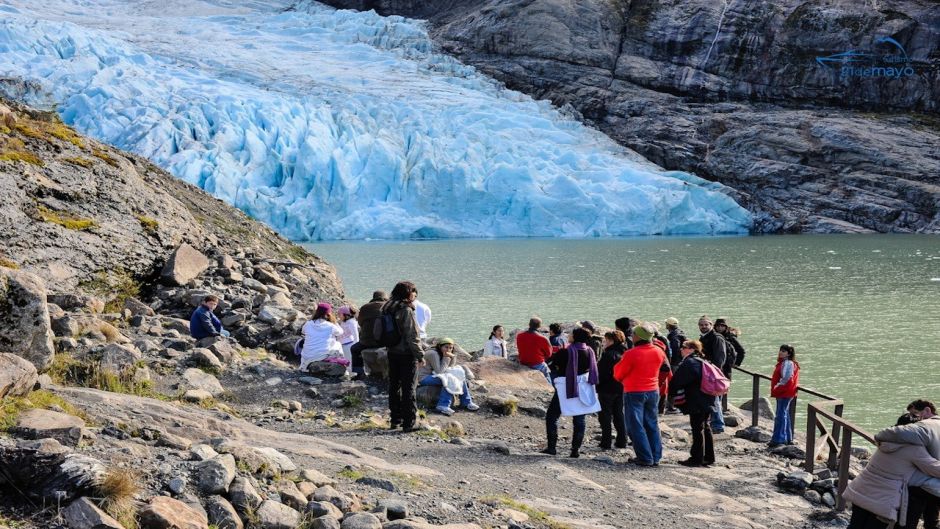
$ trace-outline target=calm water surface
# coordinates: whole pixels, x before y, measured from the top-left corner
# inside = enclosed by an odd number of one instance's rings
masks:
[[[698,316],[726,317],[743,331],[741,339],[748,352],[744,367],[771,374],[779,345],[788,342],[796,347],[803,384],[846,400],[846,416],[872,431],[891,424],[911,399],[923,397],[940,400],[940,237],[904,235],[800,236],[711,238],[652,238],[609,240],[472,240],[314,243],[306,246],[338,267],[348,295],[358,303],[367,301],[376,288],[388,290],[401,278],[417,283],[421,300],[430,305],[434,314],[429,330],[433,336],[451,336],[469,350],[481,348],[493,324],[502,324],[510,329],[524,326],[531,315],[540,315],[545,322],[588,319],[609,327],[621,315],[660,322],[674,315],[689,337],[697,337]],[[740,376],[731,396],[736,403],[750,396],[750,383]]]

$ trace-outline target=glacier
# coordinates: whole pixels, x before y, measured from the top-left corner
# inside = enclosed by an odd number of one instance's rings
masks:
[[[0,90],[34,105],[56,108],[65,122],[93,137],[148,158],[178,177],[208,191],[295,240],[436,238],[445,237],[598,237],[670,234],[746,233],[752,222],[750,214],[730,197],[727,188],[684,172],[665,171],[552,106],[509,89],[453,58],[436,52],[423,22],[398,17],[338,10],[307,0],[0,0],[0,81]]]

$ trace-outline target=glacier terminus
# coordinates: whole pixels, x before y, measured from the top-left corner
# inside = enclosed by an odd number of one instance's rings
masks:
[[[603,237],[666,234],[747,233],[752,216],[729,196],[727,188],[687,173],[663,170],[550,105],[508,89],[459,61],[436,51],[422,21],[339,10],[310,1],[159,0],[0,0],[0,91],[33,105],[56,108],[65,122],[98,139],[148,158],[182,179],[204,189],[296,240],[437,238],[442,237]]]

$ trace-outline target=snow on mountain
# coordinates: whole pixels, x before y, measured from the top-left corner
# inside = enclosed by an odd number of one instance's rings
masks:
[[[436,53],[422,23],[398,17],[335,10],[310,1],[159,0],[0,0],[0,76],[29,81],[32,88],[18,95],[32,104],[55,104],[63,119],[83,132],[143,156],[264,221],[288,237],[300,240],[423,237],[580,236],[741,233],[750,227],[751,216],[716,185],[686,173],[666,172],[558,111],[549,104],[506,89],[453,58]]]

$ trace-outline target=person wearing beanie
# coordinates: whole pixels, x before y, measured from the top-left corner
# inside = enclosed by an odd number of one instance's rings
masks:
[[[701,333],[699,340],[703,345],[703,355],[705,359],[720,369],[724,370],[727,354],[727,345],[723,337],[715,331],[713,321],[707,316],[703,315],[698,322],[699,329]],[[724,431],[724,421],[721,402],[722,397],[715,397],[717,402],[717,411],[713,412],[711,423],[712,432],[717,434]]]
[[[518,352],[518,360],[520,364],[530,368],[542,372],[549,384],[552,385],[550,371],[547,362],[552,355],[552,347],[548,339],[538,332],[542,324],[542,319],[533,316],[530,320],[527,331],[518,333],[516,337],[516,344]]]
[[[321,302],[317,306],[312,317],[303,325],[302,330],[304,341],[301,350],[301,360],[299,369],[304,372],[310,363],[324,361],[347,365],[339,339],[343,334],[343,329],[336,324],[331,305],[325,302]]]
[[[667,332],[666,338],[668,342],[670,350],[670,367],[673,374],[674,374],[683,360],[681,348],[682,344],[686,342],[687,338],[683,331],[679,327],[679,322],[677,318],[673,317],[669,317],[664,321]],[[673,398],[670,391],[670,395],[667,399],[665,413],[680,413],[673,403]]]
[[[635,322],[631,317],[622,317],[615,320],[614,324],[616,329],[621,331],[625,337],[624,345],[628,349],[632,348],[634,344],[632,332]]]
[[[380,348],[378,337],[374,335],[375,321],[380,318],[382,307],[388,298],[385,292],[380,289],[373,293],[371,301],[360,308],[355,318],[359,325],[359,341],[350,347],[352,371],[356,379],[362,379],[366,374],[362,354],[363,350]]]
[[[724,374],[730,381],[732,372],[732,366],[740,366],[745,358],[746,351],[738,339],[739,329],[737,333],[733,332],[729,326],[726,318],[717,318],[714,325],[715,331],[723,336],[727,344],[727,356],[725,364],[727,369],[723,369]]]
[[[603,337],[598,334],[596,325],[591,320],[586,320],[579,322],[579,326],[589,332],[590,338],[587,344],[592,348],[597,358],[601,354],[603,346]]]
[[[455,346],[454,340],[446,337],[439,340],[434,347],[425,352],[423,365],[419,366],[417,378],[420,386],[440,386],[441,390],[435,409],[439,413],[449,417],[456,412],[451,406],[456,396],[464,408],[469,411],[477,411],[480,407],[472,401],[466,373],[461,367],[457,366],[454,350]]]
[[[656,466],[662,458],[662,445],[658,423],[659,381],[660,368],[667,360],[663,349],[651,343],[656,330],[650,323],[640,323],[633,328],[635,343],[634,347],[626,351],[619,362],[614,367],[614,379],[622,383],[624,394],[624,413],[627,430],[632,441],[636,457],[629,461],[641,466]]]

